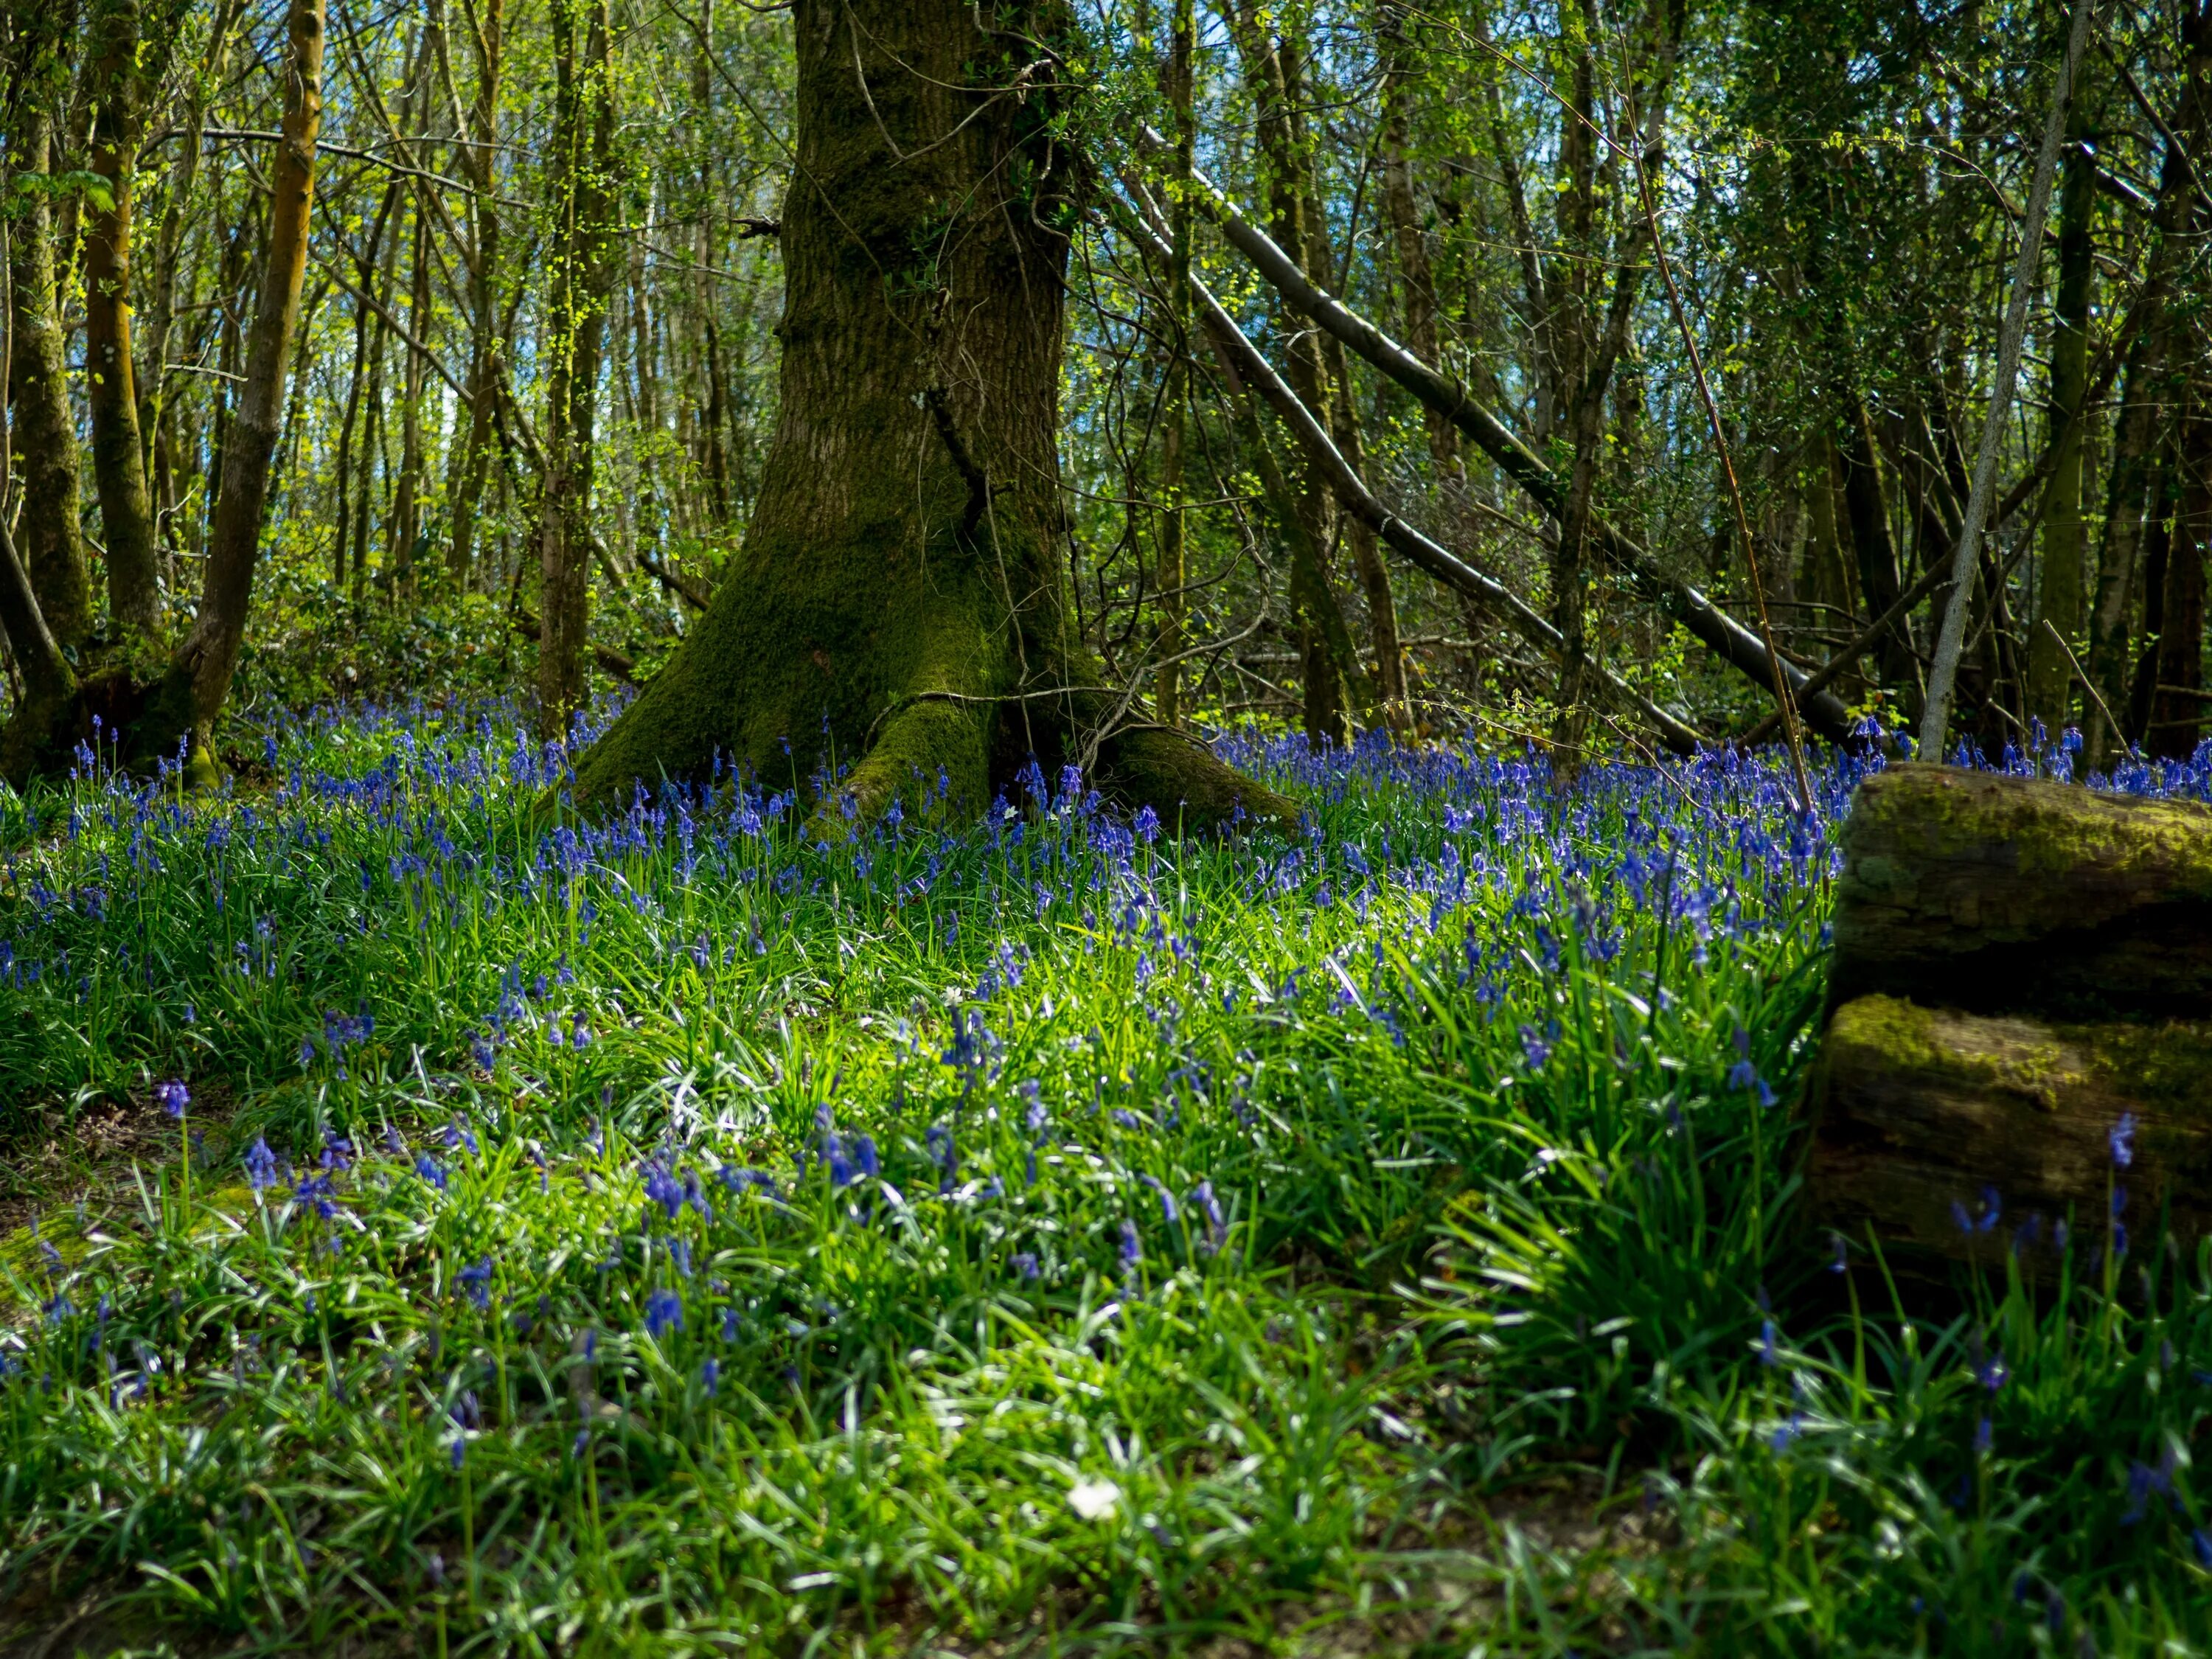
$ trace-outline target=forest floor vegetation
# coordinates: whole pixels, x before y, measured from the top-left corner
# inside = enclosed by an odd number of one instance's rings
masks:
[[[977,823],[902,811],[841,836],[801,804],[833,780],[717,778],[585,823],[536,812],[563,764],[504,707],[358,706],[270,724],[253,778],[211,799],[119,774],[88,750],[74,778],[0,806],[0,1099],[15,1230],[0,1244],[0,1639],[25,1651],[723,1652],[2200,1652],[2212,1638],[2212,1514],[2193,1470],[2212,1408],[2212,1248],[2179,1249],[2145,1218],[2079,1217],[2057,1283],[2004,1271],[1908,1292],[1877,1249],[1812,1231],[1796,1205],[1797,1107],[1822,997],[1835,832],[1866,760],[1827,757],[1800,819],[1778,762],[1594,765],[1567,787],[1526,757],[1224,737],[1217,751],[1300,805],[1304,830],[1201,839],[1103,808],[1081,777],[1036,775]],[[2212,767],[2178,763],[2122,776],[2123,787],[2204,798]],[[1965,1225],[1987,1225],[2003,1194],[1963,1193]]]

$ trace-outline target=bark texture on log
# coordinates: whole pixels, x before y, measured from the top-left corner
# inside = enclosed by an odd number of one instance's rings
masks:
[[[1886,1241],[1954,1256],[1996,1259],[2010,1249],[2027,1255],[2059,1248],[2063,1220],[2081,1244],[2106,1242],[2116,1204],[2123,1227],[2147,1237],[2166,1206],[2175,1233],[2188,1240],[2212,1224],[2212,1022],[2055,1024],[2020,1015],[1984,1016],[1925,1007],[1880,994],[1845,1002],[1832,1018],[1812,1089],[1816,1129],[1806,1179],[1818,1224],[1859,1239],[1870,1225]],[[2133,1119],[2130,1166],[2116,1167],[2111,1138],[2125,1119]]]
[[[1846,862],[1838,895],[1830,1007],[1875,991],[1977,1012],[2033,1012],[2079,1019],[2162,1017],[2212,1019],[2212,811],[2193,803],[2096,795],[2078,786],[1911,763],[1867,778],[1841,837]]]

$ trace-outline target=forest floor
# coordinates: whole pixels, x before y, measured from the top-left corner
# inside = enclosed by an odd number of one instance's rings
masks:
[[[1306,808],[1306,835],[1191,842],[1041,775],[977,827],[912,815],[862,836],[811,834],[787,779],[667,793],[603,825],[544,824],[532,807],[559,767],[504,712],[406,707],[316,715],[267,733],[268,786],[198,802],[100,769],[0,810],[0,1065],[9,1307],[0,1327],[0,1644],[12,1652],[1050,1653],[1128,1648],[1220,1655],[1620,1651],[2196,1653],[2212,1642],[2212,1527],[2192,1471],[2212,1401],[2212,1257],[2140,1238],[2123,1261],[2085,1224],[2066,1284],[1962,1279],[1940,1308],[1901,1302],[1877,1253],[1810,1231],[1796,1208],[1796,1107],[1816,1034],[1834,841],[1859,763],[1829,759],[1806,822],[1765,763],[1596,767],[1565,792],[1528,761],[1377,746],[1322,758],[1252,738],[1221,748]],[[2175,767],[2131,783],[2203,796],[2207,779]]]

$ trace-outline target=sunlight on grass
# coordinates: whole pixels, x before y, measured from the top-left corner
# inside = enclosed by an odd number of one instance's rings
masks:
[[[2191,1650],[2207,1636],[2211,1547],[2191,1466],[2212,1393],[2212,1272],[2148,1242],[2117,1261],[2082,1223],[2076,1284],[1967,1285],[1955,1317],[1904,1319],[1868,1250],[1808,1234],[1793,1207],[1796,1100],[1817,1013],[1832,842],[1856,763],[1832,763],[1814,820],[1796,823],[1768,765],[1597,769],[1566,794],[1529,763],[1374,746],[1324,758],[1248,738],[1223,750],[1301,800],[1307,834],[1191,843],[1103,812],[1079,779],[1038,777],[975,828],[902,818],[865,836],[807,841],[790,779],[668,789],[599,826],[532,818],[559,766],[494,708],[464,716],[413,708],[320,717],[270,737],[270,787],[203,805],[87,765],[70,788],[9,805],[0,1073],[19,1114],[225,1079],[241,1104],[198,1155],[47,1210],[3,1256],[15,1299],[0,1402],[9,1582],[109,1586],[149,1620],[272,1641],[428,1639],[538,1651],[1027,1644],[1043,1650],[1240,1636],[1293,1650],[1344,1620],[1442,1652],[1753,1644],[1769,1650]],[[1591,1534],[1571,1548],[1526,1518],[1547,1492]]]

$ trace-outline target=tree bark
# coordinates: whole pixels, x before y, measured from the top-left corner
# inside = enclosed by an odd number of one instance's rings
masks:
[[[2044,524],[2039,611],[2041,623],[2030,637],[2027,696],[2028,711],[2054,734],[2066,725],[2073,706],[2073,672],[2066,648],[2081,647],[2084,599],[2083,439],[2086,423],[2079,418],[2087,388],[2090,308],[2094,274],[2094,210],[2096,167],[2088,99],[2078,99],[2072,112],[2061,194],[2055,337],[2052,348],[2050,424],[2060,435]]]
[[[504,52],[503,0],[478,0],[471,44],[477,71],[471,146],[466,147],[466,173],[478,192],[471,207],[476,253],[469,272],[471,354],[466,435],[454,467],[448,568],[457,589],[467,586],[473,570],[477,517],[492,455],[498,381],[506,371],[500,353],[497,298],[498,264],[503,250],[502,227],[495,192],[498,136],[498,99]]]
[[[1270,35],[1271,16],[1252,0],[1241,0],[1230,18],[1249,87],[1258,112],[1255,130],[1263,162],[1273,239],[1310,282],[1312,278],[1316,236],[1311,163],[1296,110],[1302,44],[1294,30]],[[1318,554],[1318,563],[1302,582],[1294,578],[1293,599],[1299,613],[1304,730],[1313,746],[1350,740],[1346,683],[1349,666],[1334,656],[1313,580],[1334,586],[1328,562],[1340,529],[1334,504],[1322,474],[1308,460],[1299,492],[1307,542]],[[1334,425],[1328,368],[1317,340],[1310,331],[1290,326],[1287,308],[1279,316],[1288,380],[1300,401],[1327,425]]]
[[[92,170],[102,180],[102,194],[91,199],[84,242],[85,337],[94,471],[105,536],[110,609],[118,629],[128,641],[152,642],[162,620],[155,538],[139,422],[130,305],[133,175],[141,125],[140,15],[137,0],[98,0],[91,19],[92,94],[98,106],[92,136]]]
[[[543,617],[538,675],[539,733],[558,739],[586,699],[584,665],[588,640],[588,581],[596,398],[609,283],[610,196],[613,118],[610,21],[605,0],[560,0],[554,13],[557,85],[554,132],[554,249],[547,302],[549,375],[544,472],[539,524]]]
[[[2155,394],[2165,367],[2172,312],[2168,301],[2179,255],[2197,216],[2197,183],[2191,161],[2212,126],[2212,5],[2184,8],[2181,94],[2172,130],[2181,143],[2167,145],[2151,228],[2152,247],[2142,291],[2130,314],[2138,319],[2136,335],[2130,343],[2108,479],[2106,522],[2091,632],[2088,674],[2115,714],[2127,696],[2130,621],[2137,588],[2138,564],[2155,502],[2150,482],[2160,436],[2162,403]],[[2122,734],[2112,732],[2093,698],[2085,722],[2085,762],[2093,768],[2109,764]]]
[[[2153,757],[2185,760],[2195,752],[2203,729],[2205,701],[2203,696],[2208,544],[2212,535],[2212,424],[2200,404],[2184,423],[2172,451],[2179,495],[2167,538],[2160,626],[2154,656],[2154,672],[2144,745]]]
[[[1057,92],[1030,42],[1055,37],[1068,18],[1057,0],[978,9],[958,0],[796,0],[797,161],[781,223],[787,289],[779,423],[744,546],[703,616],[665,667],[577,765],[575,795],[591,807],[626,805],[635,787],[738,764],[769,785],[850,799],[857,814],[948,799],[974,811],[1033,758],[1052,776],[1061,763],[1094,762],[1093,781],[1115,798],[1154,805],[1169,826],[1296,821],[1288,803],[1237,775],[1193,740],[1146,720],[1105,686],[1075,634],[1062,556],[1067,534],[1056,446],[1072,159],[1056,139]]]
[[[216,775],[211,732],[234,674],[251,602],[271,463],[285,410],[287,371],[303,284],[322,103],[324,0],[290,0],[287,15],[283,133],[272,164],[267,256],[248,347],[245,383],[225,440],[222,479],[210,545],[203,596],[192,626],[157,690],[143,734],[158,751],[172,734],[191,732],[194,779],[206,783]]]
[[[1830,1005],[1877,992],[1981,1011],[2028,1012],[2092,1021],[2134,1013],[2212,1019],[2212,809],[2184,801],[2096,795],[2078,786],[1917,763],[1894,766],[1862,782],[1841,838],[1846,865],[1837,890]]]
[[[424,456],[422,406],[426,367],[419,345],[430,322],[429,268],[431,257],[428,218],[417,185],[410,262],[410,284],[406,359],[401,410],[402,442],[400,471],[396,486],[389,567],[392,574],[394,602],[412,599],[417,590],[416,551],[422,538],[421,503]]]
[[[2069,1233],[2084,1247],[2113,1248],[2123,1238],[2109,1224],[2149,1237],[2165,1206],[2180,1240],[2191,1243],[2212,1225],[2212,1129],[2203,1112],[2204,1076],[2212,1070],[2212,1024],[2200,1023],[2055,1024],[2033,1018],[1955,1013],[1877,994],[1846,1002],[1831,1020],[1811,1090],[1815,1130],[1806,1178],[1814,1221],[1857,1241],[1870,1226],[1887,1242],[1949,1256],[1999,1261],[2011,1250],[2032,1266],[2058,1251]],[[2125,1117],[2134,1119],[2129,1167],[2115,1167],[2112,1138]]]
[[[64,343],[56,302],[52,219],[45,195],[33,192],[25,198],[26,210],[11,228],[13,446],[23,492],[19,545],[33,592],[53,638],[64,651],[82,651],[93,635],[94,619],[79,518],[77,434],[68,397]],[[51,125],[42,88],[33,88],[22,100],[13,166],[21,173],[45,174],[50,167]],[[19,42],[16,73],[27,80],[36,66],[22,60],[26,46],[51,51],[54,43],[32,38]]]

